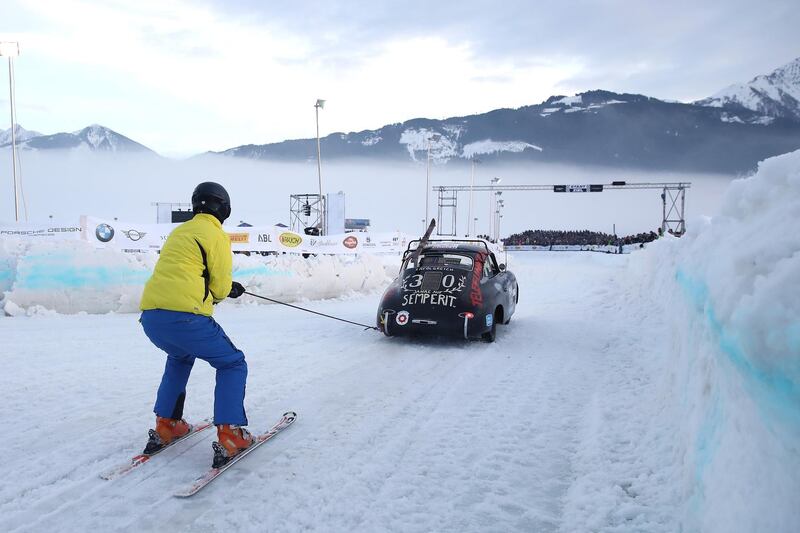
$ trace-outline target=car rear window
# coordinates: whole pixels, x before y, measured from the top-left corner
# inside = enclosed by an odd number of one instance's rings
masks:
[[[418,264],[421,267],[446,267],[463,269],[467,270],[471,270],[474,262],[470,256],[452,253],[429,253],[427,254],[420,254]],[[413,264],[409,258],[404,267],[406,269],[413,268]]]

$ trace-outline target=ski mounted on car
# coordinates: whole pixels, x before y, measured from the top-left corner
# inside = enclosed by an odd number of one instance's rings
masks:
[[[428,241],[431,234],[436,224],[435,219],[431,219],[429,226],[420,240],[411,242],[418,242],[419,244],[415,250],[413,255],[412,262],[416,269],[419,256],[421,250]]]

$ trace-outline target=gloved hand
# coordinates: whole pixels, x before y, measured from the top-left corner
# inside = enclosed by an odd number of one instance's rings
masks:
[[[239,283],[233,280],[232,287],[230,293],[228,297],[231,298],[237,298],[241,296],[245,292],[245,288]]]

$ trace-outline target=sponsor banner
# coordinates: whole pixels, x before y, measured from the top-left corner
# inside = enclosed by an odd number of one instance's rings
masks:
[[[410,238],[400,233],[353,233],[323,236],[312,236],[296,233],[285,228],[276,226],[262,227],[232,227],[222,226],[230,238],[233,251],[255,252],[330,254],[388,253],[400,253],[405,250]],[[178,224],[136,224],[87,216],[81,217],[82,233],[84,239],[100,247],[108,247],[134,251],[159,250],[171,232]]]
[[[388,253],[402,253],[407,247],[410,237],[399,233],[376,233],[356,232],[336,235],[316,236],[299,235],[286,231],[281,244],[285,251],[290,251],[306,253],[335,254]],[[289,237],[293,235],[300,239],[300,243]]]
[[[47,224],[21,223],[0,223],[0,239],[5,238],[19,238],[28,239],[32,238],[50,240],[80,240],[82,228],[79,224],[55,224],[51,222]]]
[[[104,219],[84,215],[81,219],[83,239],[100,247],[107,247],[125,250],[136,250],[140,251],[159,250],[169,234],[179,224],[140,224]]]

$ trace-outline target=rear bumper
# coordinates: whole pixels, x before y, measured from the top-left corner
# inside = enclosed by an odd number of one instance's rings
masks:
[[[382,309],[378,319],[378,327],[388,336],[442,336],[458,338],[475,338],[480,336],[491,329],[491,324],[487,326],[484,315],[465,311],[449,310],[445,312],[433,314],[428,310],[416,310],[412,308],[408,308],[397,311],[390,309]],[[407,313],[406,317],[398,320],[398,313]]]

